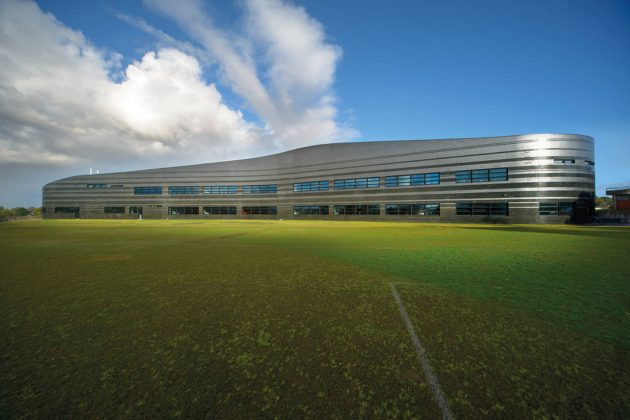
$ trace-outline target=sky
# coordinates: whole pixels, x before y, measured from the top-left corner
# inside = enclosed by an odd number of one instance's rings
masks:
[[[462,0],[424,1],[317,0],[125,1],[54,1],[0,0],[0,207],[40,206],[42,185],[63,177],[89,173],[90,167],[103,173],[254,157],[320,143],[356,141],[476,137],[534,133],[578,133],[595,137],[597,195],[603,195],[607,186],[630,185],[630,2],[623,0]]]

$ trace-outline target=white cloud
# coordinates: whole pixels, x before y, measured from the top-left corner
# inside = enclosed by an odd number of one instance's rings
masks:
[[[301,8],[276,0],[252,0],[243,5],[242,34],[218,29],[197,2],[154,1],[151,6],[177,22],[192,38],[188,41],[178,41],[142,20],[116,12],[118,17],[154,36],[161,47],[154,51],[147,51],[142,59],[123,68],[121,54],[96,47],[78,31],[70,29],[30,1],[2,0],[0,7],[0,184],[15,165],[50,170],[51,165],[76,173],[77,168],[98,167],[107,171],[203,162],[253,156],[355,136],[355,131],[338,124],[336,101],[332,86],[341,48],[327,43],[322,27]],[[218,75],[262,122],[262,126],[246,121],[243,113],[226,105],[216,85],[205,80],[204,71],[218,69]],[[39,195],[39,187],[32,195]]]
[[[280,0],[251,0],[245,2],[245,32],[239,35],[221,30],[214,24],[200,2],[194,0],[174,2],[167,0],[145,0],[150,7],[173,19],[215,59],[220,66],[222,79],[246,101],[252,111],[264,120],[269,135],[278,149],[282,149],[351,138],[357,135],[356,131],[337,123],[336,99],[332,89],[336,65],[341,56],[341,48],[326,42],[323,28],[319,23],[308,16],[304,9]]]
[[[228,108],[214,85],[203,81],[200,65],[195,58],[175,49],[164,49],[146,54],[141,61],[128,65],[120,84],[111,80],[110,73],[118,70],[119,57],[103,52],[92,45],[79,33],[64,26],[52,16],[42,13],[34,3],[7,1],[0,6],[1,53],[8,65],[0,66],[0,117],[5,128],[0,133],[0,143],[5,150],[0,159],[5,162],[68,162],[98,159],[106,166],[108,160],[118,160],[121,153],[141,156],[147,160],[168,153],[173,161],[181,162],[194,156],[198,159],[214,159],[241,154],[256,140],[257,130],[245,121],[241,113]]]

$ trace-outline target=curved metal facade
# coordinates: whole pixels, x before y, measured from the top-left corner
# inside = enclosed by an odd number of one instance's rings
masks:
[[[44,218],[138,218],[140,212],[144,218],[308,218],[342,220],[391,220],[528,223],[558,223],[586,221],[590,217],[594,195],[594,147],[592,138],[584,135],[556,134],[531,134],[497,137],[430,140],[390,141],[323,144],[257,158],[177,167],[94,175],[73,176],[47,184],[43,189]],[[234,209],[236,214],[219,214],[211,209],[220,207]],[[328,214],[307,214],[321,210],[327,207]],[[255,186],[271,186],[261,190]],[[434,205],[439,205],[438,216]]]

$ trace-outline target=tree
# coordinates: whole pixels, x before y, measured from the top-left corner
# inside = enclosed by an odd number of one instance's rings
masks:
[[[27,216],[31,213],[25,208],[23,207],[17,207],[13,209],[13,213],[17,216]]]
[[[7,217],[14,216],[14,213],[9,209],[5,209],[4,207],[0,206],[0,217]]]

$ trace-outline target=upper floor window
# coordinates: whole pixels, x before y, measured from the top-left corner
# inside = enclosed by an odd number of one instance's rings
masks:
[[[168,189],[168,193],[171,195],[188,195],[199,194],[200,192],[200,187],[198,186],[169,186]]]
[[[385,181],[385,186],[388,187],[413,186],[422,185],[429,185],[440,184],[440,173],[428,173],[424,174],[404,175],[390,176],[386,176]]]
[[[554,159],[554,164],[575,164],[575,159],[561,158],[558,158]]]
[[[162,193],[162,186],[145,186],[141,187],[134,187],[134,195],[161,195]]]
[[[267,185],[243,185],[242,190],[243,193],[249,193],[253,194],[262,193],[277,193],[278,189],[276,184],[271,184]]]
[[[87,184],[87,188],[107,188],[107,184]]]
[[[484,182],[507,181],[508,179],[508,168],[494,168],[490,169],[481,169],[471,170],[457,171],[455,175],[456,183]]]
[[[296,192],[320,191],[329,190],[329,181],[325,180],[321,181],[315,181],[296,183],[293,184],[293,190]]]
[[[595,162],[593,161],[587,160],[583,161],[586,162],[584,163],[590,166],[594,166],[595,164]]]
[[[233,185],[234,186],[204,186],[203,189],[203,193],[206,194],[236,194],[237,192],[237,186]]]
[[[334,180],[334,189],[349,189],[372,188],[376,188],[380,187],[380,177],[371,177],[369,178],[358,178],[350,179]]]

